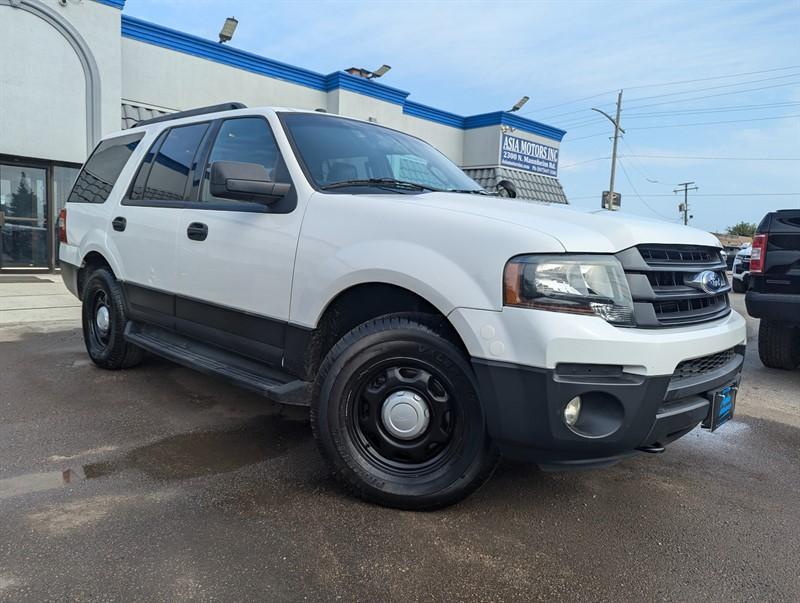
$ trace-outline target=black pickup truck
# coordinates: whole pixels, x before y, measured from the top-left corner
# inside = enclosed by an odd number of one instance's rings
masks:
[[[759,225],[752,245],[749,286],[745,299],[748,313],[753,317],[761,319],[758,344],[760,358],[763,364],[771,368],[794,369],[800,365],[800,209],[774,211],[766,215]]]

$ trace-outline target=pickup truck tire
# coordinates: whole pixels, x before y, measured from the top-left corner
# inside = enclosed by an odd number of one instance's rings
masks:
[[[734,292],[738,293],[742,293],[746,292],[747,288],[747,283],[743,280],[735,279],[735,277],[732,281],[732,288]]]
[[[124,340],[124,331],[127,320],[125,314],[122,289],[111,271],[106,268],[98,268],[89,276],[83,289],[82,302],[82,323],[85,346],[92,361],[99,367],[111,370],[129,368],[141,362],[145,351]]]
[[[758,341],[759,357],[764,365],[771,368],[790,370],[797,368],[800,363],[800,329],[779,322],[775,322],[762,319],[760,323]]]
[[[386,506],[411,510],[429,510],[453,504],[471,494],[491,476],[499,460],[499,454],[489,438],[473,372],[463,351],[447,337],[434,316],[415,315],[390,315],[371,320],[356,327],[335,344],[323,361],[314,386],[311,411],[312,428],[322,453],[339,479],[349,491],[365,500]]]

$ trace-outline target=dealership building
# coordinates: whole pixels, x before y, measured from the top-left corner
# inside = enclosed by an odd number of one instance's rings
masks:
[[[138,121],[170,112],[234,101],[250,106],[279,106],[322,111],[367,120],[412,134],[435,146],[483,186],[494,191],[501,180],[513,181],[520,197],[533,200],[567,203],[557,174],[559,147],[565,131],[502,110],[467,117],[416,102],[408,92],[344,71],[322,74],[125,15],[123,0],[0,0],[0,249],[0,272],[55,269],[57,246],[55,222],[79,168],[100,138],[111,132],[135,126]]]

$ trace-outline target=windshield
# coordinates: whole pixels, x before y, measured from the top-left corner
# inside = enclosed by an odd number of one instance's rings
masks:
[[[421,140],[385,127],[323,114],[295,113],[282,113],[281,118],[307,173],[318,188],[354,192],[388,188],[416,192],[435,190],[469,192],[482,190],[480,186],[466,175],[440,152]]]

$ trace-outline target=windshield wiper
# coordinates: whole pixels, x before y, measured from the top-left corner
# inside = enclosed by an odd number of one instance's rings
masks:
[[[446,189],[442,192],[456,193],[469,194],[474,194],[486,196],[490,196],[492,194],[482,189]]]
[[[372,178],[368,179],[358,179],[336,182],[321,186],[321,189],[325,190],[355,186],[367,186],[386,187],[401,188],[411,190],[425,190],[438,192],[442,190],[418,183],[390,178]]]

